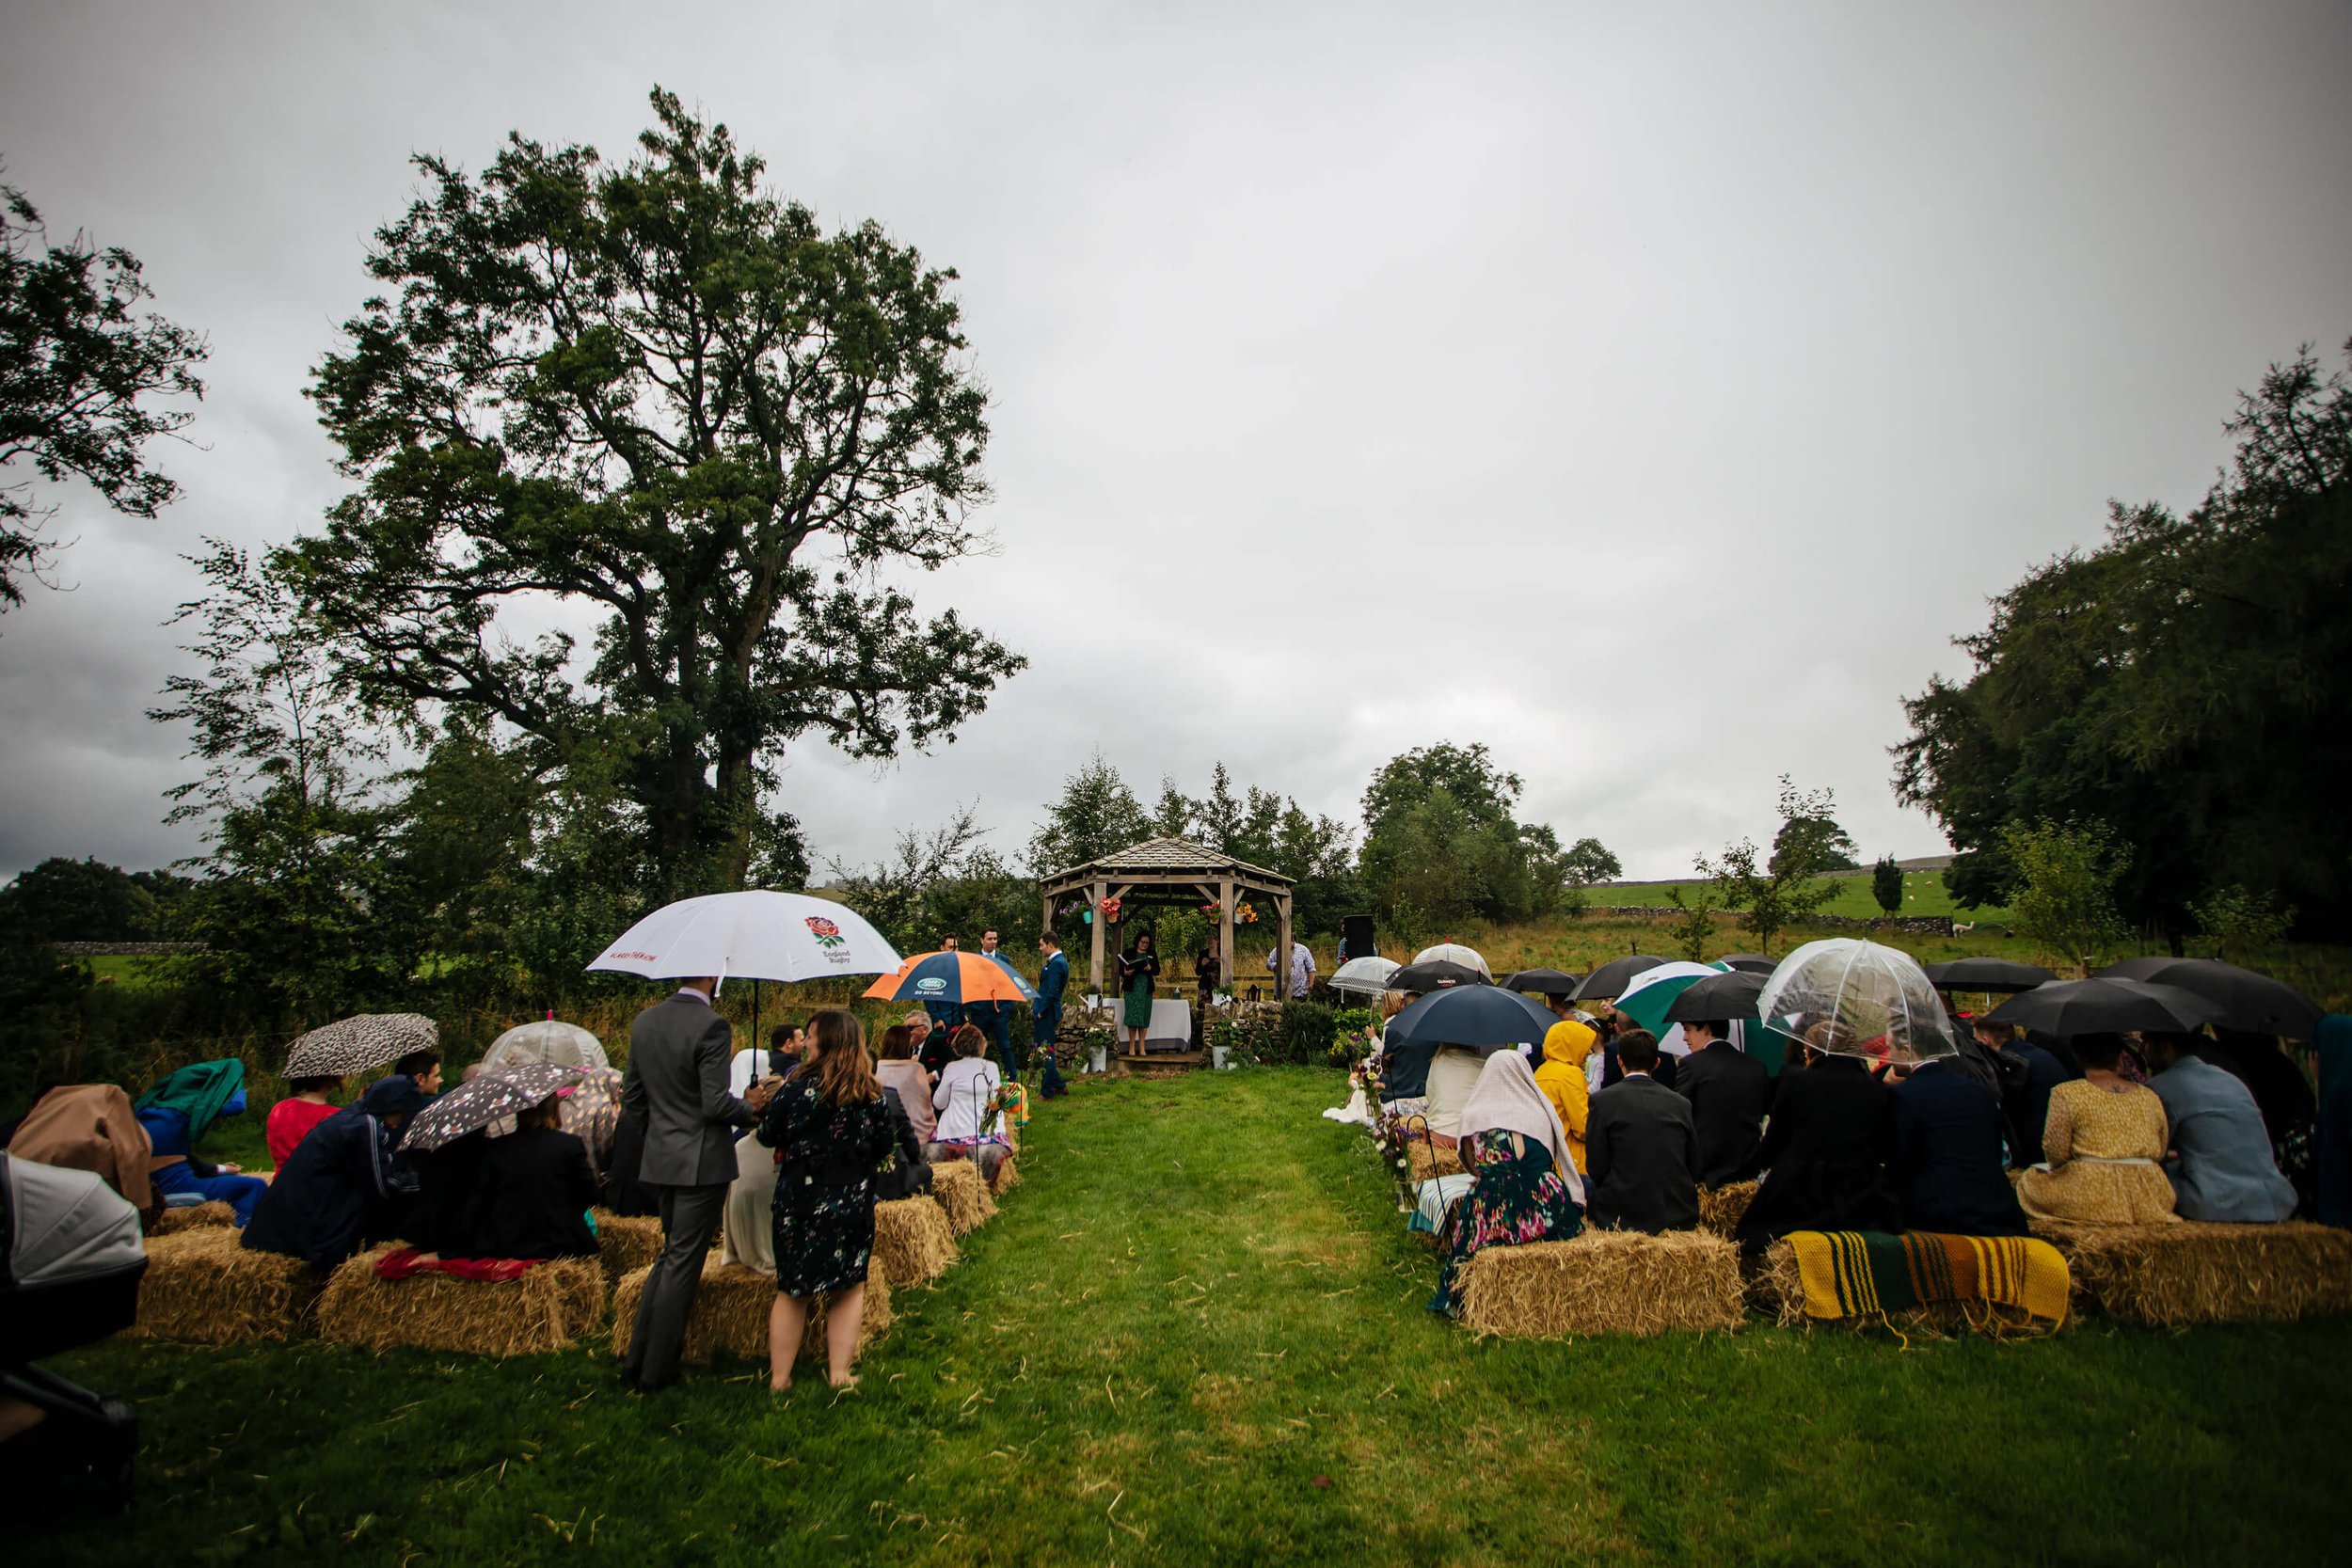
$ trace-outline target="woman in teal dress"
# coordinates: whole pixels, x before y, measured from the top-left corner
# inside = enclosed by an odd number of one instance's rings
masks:
[[[1142,1053],[1152,1017],[1154,980],[1160,970],[1153,936],[1149,930],[1138,933],[1129,950],[1119,958],[1123,1006],[1121,1018],[1124,1040],[1132,1052]]]
[[[1458,1149],[1474,1185],[1449,1210],[1438,1238],[1446,1259],[1431,1310],[1459,1316],[1458,1276],[1462,1266],[1483,1247],[1569,1239],[1581,1229],[1583,1193],[1581,1179],[1567,1155],[1565,1130],[1518,1051],[1506,1049],[1487,1058],[1478,1083],[1461,1113]]]

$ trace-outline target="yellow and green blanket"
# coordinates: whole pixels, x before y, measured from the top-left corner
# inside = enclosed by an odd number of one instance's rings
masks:
[[[1807,1317],[1819,1320],[1867,1317],[1940,1304],[1988,1304],[2056,1328],[2065,1322],[2072,1280],[2065,1259],[2048,1243],[2032,1237],[1978,1237],[1934,1233],[1822,1232],[1800,1231],[1787,1237],[1796,1256]]]

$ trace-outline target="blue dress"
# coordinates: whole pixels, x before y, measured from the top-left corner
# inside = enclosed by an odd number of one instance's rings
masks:
[[[152,1105],[136,1113],[156,1155],[181,1157],[153,1170],[151,1180],[155,1190],[167,1198],[175,1194],[196,1195],[199,1200],[230,1202],[235,1212],[235,1224],[241,1227],[249,1220],[254,1206],[269,1184],[258,1177],[218,1172],[209,1163],[193,1160],[189,1138],[189,1118],[185,1111]],[[215,1174],[199,1175],[199,1167]]]

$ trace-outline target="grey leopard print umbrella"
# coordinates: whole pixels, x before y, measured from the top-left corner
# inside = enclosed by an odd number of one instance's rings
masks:
[[[487,1071],[434,1100],[414,1119],[399,1147],[406,1151],[430,1152],[460,1137],[535,1106],[561,1089],[580,1081],[581,1069],[548,1064],[517,1064]]]
[[[438,1048],[438,1027],[432,1019],[414,1013],[356,1015],[308,1032],[293,1043],[282,1073],[285,1078],[348,1076],[392,1063],[411,1052]]]

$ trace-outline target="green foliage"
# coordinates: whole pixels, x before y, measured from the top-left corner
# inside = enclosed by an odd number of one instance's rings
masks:
[[[2010,905],[2012,925],[2019,934],[2037,943],[2054,965],[2072,965],[2080,975],[2125,936],[2127,928],[2117,909],[2113,891],[2130,863],[2130,853],[2104,822],[2071,819],[2062,823],[2044,818],[2035,824],[2012,823],[2004,828],[2002,847],[2017,876]]]
[[[148,443],[183,428],[191,414],[152,405],[155,397],[201,397],[204,388],[194,371],[208,354],[203,339],[153,314],[134,314],[152,295],[135,258],[119,247],[97,248],[79,233],[63,245],[52,245],[40,214],[20,189],[0,184],[0,469],[13,469],[21,457],[42,482],[58,483],[78,477],[119,513],[151,518],[179,493],[175,483],[144,460]],[[60,546],[46,534],[56,505],[40,501],[29,478],[0,484],[0,609],[23,603],[23,578],[40,580]]]
[[[2234,464],[2185,516],[2155,505],[2113,505],[2105,544],[2047,562],[1994,601],[1990,626],[1958,641],[1975,668],[1964,683],[1936,682],[1904,705],[1912,734],[1895,750],[1897,795],[1934,814],[1961,855],[1950,879],[1955,897],[1998,903],[2021,870],[2003,856],[2003,832],[2010,823],[2099,818],[2136,851],[2115,892],[2124,919],[2178,937],[2194,923],[2189,906],[2213,888],[2239,886],[2298,907],[2315,932],[2352,929],[2352,815],[2342,810],[2343,781],[2352,769],[2352,625],[2343,609],[2352,598],[2352,380],[2326,374],[2307,349],[2238,399]]]
[[[1362,889],[1388,927],[1402,934],[1447,929],[1468,919],[1516,920],[1540,916],[1578,903],[1577,889],[1620,871],[1616,861],[1596,839],[1584,838],[1565,850],[1549,825],[1519,823],[1514,816],[1523,781],[1497,768],[1483,743],[1463,747],[1447,742],[1413,750],[1391,760],[1376,772],[1362,800],[1366,833],[1359,860]]]
[[[1695,868],[1715,882],[1718,907],[1739,912],[1740,927],[1756,941],[1757,952],[1769,954],[1777,936],[1793,921],[1817,911],[1837,894],[1836,882],[1815,879],[1823,872],[1836,868],[1842,831],[1835,831],[1830,791],[1798,792],[1788,774],[1780,779],[1779,812],[1782,821],[1770,860],[1759,868],[1760,852],[1750,840],[1728,846],[1717,862],[1700,858]]]
[[[151,886],[159,885],[181,891],[184,883],[165,874],[162,882],[146,883],[120,869],[87,858],[80,862],[56,856],[21,874],[0,893],[0,905],[7,905],[24,927],[52,942],[121,942],[154,939],[159,906]]]
[[[1872,895],[1881,910],[1890,916],[1899,914],[1903,908],[1905,886],[1902,869],[1892,855],[1883,857],[1873,864],[1871,882]]]
[[[1040,877],[1073,868],[1152,836],[1152,823],[1117,769],[1098,749],[1079,769],[1065,780],[1061,798],[1046,808],[1046,816],[1027,847],[1030,869]]]
[[[2296,911],[2291,907],[2280,909],[2270,895],[2253,895],[2240,885],[2217,890],[2190,908],[2198,931],[2197,946],[2202,955],[2248,966],[2283,942],[2294,924]]]
[[[1311,1001],[1292,1000],[1281,1004],[1275,1022],[1271,1054],[1262,1059],[1297,1065],[1323,1065],[1327,1063],[1329,1052],[1338,1032],[1333,1007]]]
[[[785,747],[811,734],[857,757],[882,758],[952,736],[1025,661],[949,612],[923,623],[908,596],[881,581],[905,567],[933,568],[988,547],[968,515],[984,500],[985,391],[970,368],[953,279],[870,223],[828,235],[809,210],[762,188],[763,163],[658,89],[639,155],[613,166],[580,145],[550,149],[517,135],[478,178],[432,154],[415,160],[431,188],[377,235],[368,268],[386,290],[347,324],[347,344],[319,363],[310,393],[357,487],[289,557],[347,681],[405,728],[449,711],[511,725],[561,767],[587,747],[602,750],[663,896],[743,885],[762,857],[763,801]],[[604,616],[583,675],[560,633],[521,645],[501,631],[501,608],[551,596]]]
[[[1669,943],[1682,958],[1693,962],[1704,961],[1714,938],[1715,926],[1713,917],[1715,907],[1702,889],[1676,887],[1669,892],[1668,901],[1682,913],[1669,925]]]
[[[1032,881],[1014,873],[993,851],[981,845],[976,807],[966,804],[946,823],[926,834],[912,829],[901,832],[891,859],[873,866],[852,870],[835,863],[831,892],[874,925],[902,953],[937,950],[946,935],[956,935],[965,951],[978,951],[982,932],[993,926],[999,932],[1001,951],[1019,967],[1033,956],[1039,911]]]

